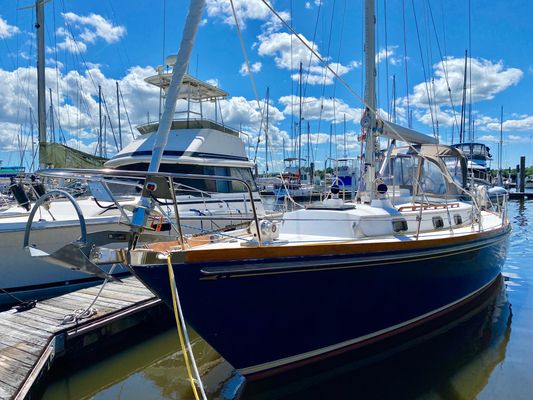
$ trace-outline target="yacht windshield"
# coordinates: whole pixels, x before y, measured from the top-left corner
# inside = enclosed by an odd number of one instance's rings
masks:
[[[440,169],[437,164],[429,160],[424,160],[422,167],[420,178],[420,188],[421,192],[428,194],[439,195],[445,195],[447,191],[446,181]]]

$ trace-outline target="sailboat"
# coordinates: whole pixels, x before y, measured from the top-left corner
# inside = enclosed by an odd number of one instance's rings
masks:
[[[461,151],[438,143],[436,139],[378,118],[375,97],[375,23],[374,0],[365,0],[365,111],[361,123],[365,138],[365,173],[357,201],[346,202],[336,195],[304,209],[288,212],[278,219],[261,218],[255,212],[248,228],[221,235],[189,236],[179,232],[180,220],[178,213],[172,222],[178,228],[175,240],[151,246],[142,240],[156,198],[173,198],[173,179],[195,179],[194,175],[188,176],[157,172],[171,122],[169,113],[180,87],[204,5],[204,1],[192,1],[177,62],[163,115],[148,172],[144,175],[143,198],[133,211],[128,244],[118,251],[88,236],[81,246],[78,241],[79,255],[96,267],[102,258],[92,253],[122,260],[142,282],[171,307],[175,307],[174,294],[178,293],[184,318],[206,341],[243,375],[252,378],[260,378],[376,343],[467,307],[474,299],[496,287],[507,252],[510,227],[504,205],[496,210],[484,210],[466,190],[466,159]],[[393,173],[390,178],[380,175],[377,166],[376,136],[377,132],[411,144],[388,150],[384,162]],[[118,172],[51,170],[46,174],[57,177],[77,177],[85,180],[124,179]],[[31,247],[31,253],[48,261],[69,264],[71,256],[64,253],[46,254]],[[228,181],[239,182],[251,189],[247,181],[226,177]]]

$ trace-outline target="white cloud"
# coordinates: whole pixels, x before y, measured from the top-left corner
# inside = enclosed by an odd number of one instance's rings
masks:
[[[59,49],[67,51],[74,54],[84,53],[87,49],[87,45],[81,41],[76,41],[69,32],[65,29],[61,27],[57,31],[57,35],[64,37],[63,41],[58,43],[57,46]],[[48,52],[54,52],[51,48]]]
[[[484,135],[475,139],[478,141],[482,142],[486,142],[493,143],[499,142],[499,137],[497,137],[493,135]]]
[[[6,20],[4,20],[0,15],[0,39],[6,39],[11,37],[20,32],[19,28],[15,26],[11,25],[10,26]]]
[[[398,46],[392,45],[385,48],[381,48],[377,54],[376,55],[376,63],[380,63],[388,58],[388,62],[392,65],[398,65],[402,62],[400,58],[395,56],[396,48],[397,50]]]
[[[107,44],[118,42],[126,33],[126,28],[123,26],[117,26],[100,15],[92,13],[87,16],[80,16],[72,12],[62,13],[62,15],[67,23],[69,23],[81,31],[80,38],[89,43],[94,43],[97,38],[102,38]]]
[[[98,107],[97,90],[91,81],[101,85],[115,133],[118,137],[118,126],[115,79],[105,76],[98,65],[93,65],[88,72],[82,74],[75,71],[59,72],[58,80],[60,97],[58,106],[56,87],[52,86],[54,107],[68,144],[84,151],[94,152],[98,129]],[[15,150],[18,132],[27,122],[27,113],[19,111],[31,108],[35,111],[37,107],[36,90],[26,90],[37,86],[35,67],[31,67],[10,71],[0,70],[0,96],[3,100],[0,104],[0,129],[3,133],[0,137],[0,151],[10,151]],[[122,108],[122,133],[124,146],[128,144],[132,138],[124,110],[126,108],[133,127],[146,122],[148,112],[152,121],[157,120],[159,105],[159,89],[146,83],[143,78],[155,74],[154,68],[136,66],[129,69],[124,77],[118,80],[125,103]],[[219,122],[223,118],[224,124],[247,133],[250,137],[250,142],[256,144],[262,118],[261,111],[265,109],[264,99],[258,106],[256,101],[237,96],[219,101],[220,107],[217,113]],[[269,143],[275,151],[280,151],[284,138],[287,143],[289,135],[279,127],[286,117],[271,101],[269,112]],[[204,118],[215,119],[214,103],[206,102],[203,106]],[[114,140],[108,123],[108,149],[111,156],[115,151]],[[184,100],[180,100],[176,110],[187,110],[187,102]],[[46,72],[49,76],[55,75],[55,70],[47,67]],[[192,109],[199,112],[199,105],[195,104]],[[210,80],[211,85],[217,83]]]
[[[210,78],[212,79],[207,79],[206,82],[207,83],[213,86],[218,87],[220,86],[220,83],[218,79],[216,78]]]
[[[316,44],[300,34],[298,38],[294,35],[284,32],[275,32],[271,33],[263,33],[258,36],[259,43],[258,48],[258,54],[262,56],[273,56],[275,63],[278,68],[294,71],[298,71],[300,62],[301,62],[305,71],[306,81],[310,84],[333,83],[333,74],[323,67],[318,58],[313,55],[309,48],[313,49],[314,52],[324,59],[320,53]],[[360,66],[360,63],[354,61],[346,65],[333,62],[329,64],[330,68],[339,75],[344,75],[352,69]],[[296,81],[300,78],[298,73],[292,73],[291,78]]]
[[[304,97],[302,100],[303,105],[302,110],[302,117],[306,120],[317,120],[321,119],[330,122],[336,120],[336,123],[342,123],[345,114],[347,121],[352,121],[358,124],[361,117],[361,109],[352,108],[341,99],[308,97]],[[295,116],[299,116],[299,96],[282,96],[278,101],[285,107],[283,113],[289,116],[292,112]]]
[[[523,72],[519,69],[515,68],[505,68],[502,61],[495,63],[488,60],[474,58],[468,61],[469,66],[471,60],[472,90],[471,97],[473,103],[493,99],[495,95],[503,91],[509,87],[517,84],[523,76]],[[456,107],[461,103],[464,77],[464,59],[450,57],[445,60],[445,65],[447,72],[452,98]],[[439,62],[433,65],[435,79],[434,80],[434,85],[429,83],[431,93],[435,93],[433,101],[438,105],[450,107],[450,96],[442,63]],[[414,92],[410,97],[410,102],[412,106],[425,108],[428,107],[426,84],[423,82],[414,86]],[[467,94],[467,98],[470,99],[470,83],[468,83]]]
[[[518,119],[509,119],[503,122],[502,126],[504,131],[533,131],[533,116],[523,116]],[[496,121],[486,124],[487,129],[495,131],[500,131],[500,125],[499,121],[494,120]]]
[[[234,0],[233,2],[240,27],[243,28],[246,26],[246,20],[252,19],[265,21],[269,19],[271,15],[269,10],[261,0]],[[208,16],[220,18],[225,24],[234,25],[234,19],[230,1],[226,0],[206,0],[206,7]]]
[[[260,62],[255,62],[251,64],[250,65],[250,69],[252,73],[256,73],[260,72],[262,67],[262,63]],[[243,76],[247,76],[248,74],[248,69],[246,63],[243,63],[240,68],[239,73]]]

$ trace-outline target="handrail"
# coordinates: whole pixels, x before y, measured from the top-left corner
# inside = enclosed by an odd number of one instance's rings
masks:
[[[149,177],[163,177],[169,184],[169,189],[175,196],[173,183],[175,179],[192,179],[221,180],[238,182],[246,188],[250,199],[253,214],[253,218],[249,219],[255,222],[259,246],[262,246],[262,241],[259,221],[257,215],[257,210],[255,205],[252,187],[246,180],[238,177],[197,174],[174,173],[164,172],[132,171],[109,169],[80,169],[58,168],[56,169],[50,169],[40,170],[36,172],[38,175],[54,178],[90,180],[102,179],[102,177],[129,178],[133,178],[146,180]],[[180,218],[177,206],[175,208],[175,216],[178,227],[181,231]],[[180,238],[183,239],[183,234],[180,232]]]

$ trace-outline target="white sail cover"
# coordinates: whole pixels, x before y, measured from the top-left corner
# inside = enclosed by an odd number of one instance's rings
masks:
[[[383,126],[383,132],[382,134],[393,139],[413,144],[437,144],[438,140],[433,137],[402,126],[388,121],[381,120],[380,122]]]

